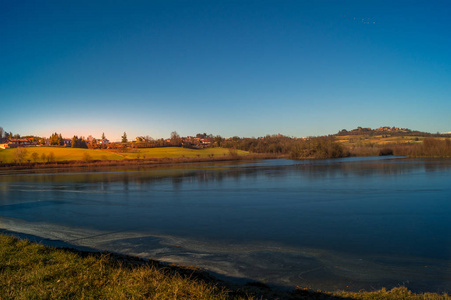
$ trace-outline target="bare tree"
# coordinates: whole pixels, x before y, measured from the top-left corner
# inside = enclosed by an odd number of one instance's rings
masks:
[[[171,139],[171,145],[175,146],[179,146],[181,143],[181,139],[180,137],[176,131],[172,131],[174,132],[171,132],[171,136],[170,141]]]
[[[55,156],[53,152],[50,152],[47,157],[47,161],[50,162],[54,162],[55,160]]]
[[[35,163],[36,163],[39,158],[39,154],[35,152],[34,151],[31,155],[31,157]]]
[[[27,150],[25,148],[19,147],[15,149],[14,158],[16,162],[22,163],[22,161],[24,161],[27,155]]]
[[[83,155],[83,160],[87,162],[88,161],[92,160],[92,158],[89,153],[85,152]]]

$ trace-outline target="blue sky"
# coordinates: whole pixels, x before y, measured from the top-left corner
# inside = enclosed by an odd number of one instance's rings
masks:
[[[30,1],[0,0],[0,124],[5,130],[24,135],[48,136],[55,131],[66,137],[75,135],[100,137],[103,131],[110,140],[119,140],[124,130],[130,139],[144,134],[155,138],[168,137],[173,130],[183,136],[206,132],[225,137],[236,136],[255,137],[278,133],[297,137],[329,134],[358,127],[396,126],[431,132],[451,131],[451,3],[444,1],[197,1],[71,1]]]

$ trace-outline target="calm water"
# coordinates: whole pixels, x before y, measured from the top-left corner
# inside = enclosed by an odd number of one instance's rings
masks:
[[[349,159],[306,161],[278,160],[231,163],[199,164],[143,169],[107,169],[77,172],[65,170],[29,173],[0,173],[0,228],[66,242],[74,245],[121,252],[175,262],[199,265],[218,275],[237,280],[259,280],[279,286],[306,286],[328,290],[390,287],[402,284],[417,291],[451,291],[451,160],[415,160],[399,158],[347,158]]]

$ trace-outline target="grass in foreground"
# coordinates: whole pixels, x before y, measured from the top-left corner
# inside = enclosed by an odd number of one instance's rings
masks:
[[[415,294],[402,287],[393,289],[389,291],[383,290],[372,292],[351,293],[341,292],[333,294],[329,293],[314,292],[299,288],[293,292],[274,291],[262,284],[239,286],[228,284],[215,279],[205,272],[195,268],[162,265],[157,262],[145,262],[135,258],[119,255],[82,252],[73,250],[52,248],[0,234],[0,299],[440,299],[447,300],[451,299],[449,295],[428,294]]]
[[[150,264],[133,265],[125,262],[121,263],[107,255],[82,255],[64,250],[51,248],[6,236],[0,236],[0,299],[7,299],[157,299],[228,299],[227,293],[216,286],[174,272],[170,269],[166,269]]]

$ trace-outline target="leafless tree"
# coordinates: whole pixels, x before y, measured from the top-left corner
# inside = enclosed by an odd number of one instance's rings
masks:
[[[174,132],[171,132],[171,136],[170,141],[171,139],[171,145],[175,146],[179,146],[181,143],[181,139],[180,137],[176,131],[172,131]]]
[[[22,163],[25,159],[27,155],[27,150],[25,148],[19,147],[17,148],[16,149],[14,155],[15,160],[20,163]]]

